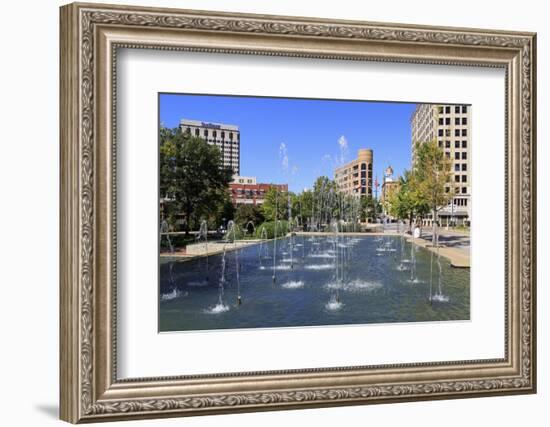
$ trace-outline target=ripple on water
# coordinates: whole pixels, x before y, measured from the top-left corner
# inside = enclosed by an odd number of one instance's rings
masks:
[[[301,280],[297,281],[289,281],[281,285],[283,288],[288,289],[292,289],[303,288],[304,286],[304,282]]]
[[[369,292],[374,291],[379,289],[383,286],[381,282],[373,281],[365,281],[360,279],[345,283],[341,283],[333,282],[326,284],[325,287],[330,290],[335,290],[335,289],[352,292]]]
[[[333,269],[335,265],[331,264],[310,264],[305,266],[305,269],[312,270],[324,270]]]
[[[337,299],[333,297],[330,301],[325,304],[325,308],[330,311],[336,311],[341,309],[344,305],[341,301],[335,300]]]
[[[180,297],[181,296],[186,296],[187,292],[184,293],[176,288],[173,288],[171,292],[165,294],[161,294],[161,298],[160,296],[161,301],[167,301],[175,299]]]
[[[202,287],[210,285],[208,284],[210,283],[206,280],[201,280],[197,281],[191,281],[187,283],[188,286],[193,287]]]
[[[334,255],[326,252],[322,253],[313,253],[308,255],[308,257],[313,258],[334,258]]]
[[[229,311],[229,306],[225,304],[221,303],[216,304],[216,305],[205,310],[204,311],[205,313],[210,314],[216,314],[223,313]]]
[[[444,303],[449,302],[449,297],[440,293],[436,293],[436,294],[432,296],[432,301]]]

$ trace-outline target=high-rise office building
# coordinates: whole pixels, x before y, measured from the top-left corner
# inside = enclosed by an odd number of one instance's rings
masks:
[[[201,137],[209,144],[219,147],[222,164],[225,167],[231,168],[236,176],[240,174],[240,134],[239,127],[235,125],[182,119],[180,125],[182,132],[186,132],[194,136]]]
[[[413,167],[416,157],[416,144],[433,141],[437,141],[438,146],[444,151],[446,157],[451,160],[451,183],[446,187],[446,191],[455,193],[450,203],[439,210],[438,215],[441,225],[446,225],[452,222],[456,224],[469,224],[471,220],[471,160],[470,156],[471,138],[471,105],[422,104],[418,104],[411,118],[411,147]],[[431,214],[427,214],[424,223],[429,226],[432,221]]]

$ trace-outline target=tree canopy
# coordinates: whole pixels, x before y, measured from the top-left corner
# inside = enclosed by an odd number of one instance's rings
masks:
[[[433,140],[433,142],[417,143],[415,147],[415,161],[411,170],[406,170],[400,178],[399,190],[391,194],[388,201],[389,212],[392,216],[403,219],[409,219],[411,223],[415,217],[423,216],[431,210],[435,220],[438,210],[447,205],[454,192],[450,181],[451,173],[451,162],[445,155],[443,151]]]
[[[162,128],[160,134],[160,195],[170,201],[168,209],[169,213],[180,212],[185,214],[186,224],[185,230],[189,231],[190,223],[196,223],[202,218],[208,218],[219,213],[226,203],[228,195],[228,185],[232,178],[232,169],[222,167],[219,148],[208,144],[202,139],[183,132],[178,128],[172,129]]]

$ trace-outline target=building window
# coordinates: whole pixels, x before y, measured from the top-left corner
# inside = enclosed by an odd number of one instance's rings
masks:
[[[187,127],[186,129],[186,133],[189,134],[190,134],[191,130],[190,127]]]
[[[445,108],[445,112],[446,114],[450,114],[451,110],[450,112],[450,106],[446,106]]]
[[[462,142],[462,148],[465,148],[463,149],[467,148],[467,142],[468,141],[464,140]]]
[[[459,152],[455,152],[455,160],[459,160],[460,158],[460,154]]]
[[[458,113],[456,114],[460,113],[460,106],[455,106],[455,113]]]
[[[361,166],[361,171],[365,171],[366,169],[366,163],[362,163]]]
[[[462,194],[466,194],[467,192],[467,187],[462,187]]]
[[[450,141],[446,140],[448,141],[445,141],[445,148],[450,148]]]
[[[195,129],[195,136],[197,136],[198,137],[200,133],[199,129]]]
[[[460,129],[455,129],[455,137],[459,137],[460,135]]]
[[[462,106],[462,113],[466,114],[467,112],[467,106]]]
[[[438,131],[438,135],[441,136],[443,136],[443,129],[439,129]]]
[[[213,131],[213,138],[216,138],[217,136],[217,131]]]
[[[455,182],[458,182],[456,183],[460,182],[460,175],[455,175]]]
[[[465,160],[467,159],[467,154],[466,152],[462,152],[462,159]]]
[[[450,125],[450,117],[447,117],[445,120],[445,124],[448,125]]]
[[[463,117],[462,120],[462,125],[467,125],[467,117]]]
[[[462,175],[461,180],[463,182],[467,182],[467,175]]]
[[[208,131],[206,128],[203,132],[204,137],[208,137]]]
[[[464,162],[461,166],[462,171],[467,171],[467,164],[465,163]]]
[[[443,125],[444,124],[444,120],[443,117],[440,117],[439,120],[439,125]]]
[[[455,125],[460,125],[460,119],[459,117],[455,117]]]
[[[446,158],[450,159],[448,158],[450,158],[450,153],[448,152],[445,153]]]
[[[460,148],[460,141],[456,140],[454,145],[456,149],[457,148]]]
[[[445,135],[446,137],[450,137],[451,136],[451,132],[450,129],[445,129]]]
[[[450,189],[449,187],[445,187],[445,193],[449,193]]]
[[[460,166],[458,163],[454,165],[454,168],[455,172],[461,171],[460,170]]]
[[[443,148],[443,141],[441,140],[438,141],[439,148]]]
[[[443,114],[443,107],[441,106],[439,107],[438,108],[438,112],[439,114]]]
[[[463,137],[467,136],[467,129],[462,129],[462,135]]]

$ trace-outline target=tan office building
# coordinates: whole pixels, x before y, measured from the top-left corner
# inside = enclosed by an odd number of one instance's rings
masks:
[[[369,149],[359,149],[357,159],[335,169],[335,181],[340,191],[346,194],[355,195],[358,197],[367,196],[372,196],[373,168],[373,150]]]
[[[201,138],[205,140],[208,144],[217,146],[220,151],[221,159],[223,167],[228,167],[232,169],[235,175],[239,175],[240,171],[240,134],[239,127],[235,125],[219,123],[206,122],[186,119],[180,120],[180,127],[182,131]]]
[[[452,181],[445,191],[454,192],[454,196],[449,204],[439,210],[438,215],[441,225],[445,226],[453,221],[457,224],[464,224],[469,225],[471,220],[471,166],[470,150],[471,142],[471,105],[418,104],[411,118],[411,149],[413,166],[416,158],[415,149],[416,143],[420,143],[432,141],[437,141],[438,145],[444,152],[446,157],[452,160]],[[428,214],[424,221],[425,225],[432,225],[432,214]]]

